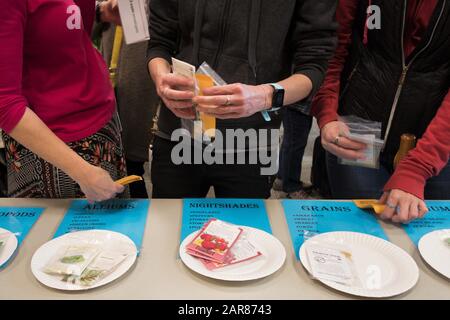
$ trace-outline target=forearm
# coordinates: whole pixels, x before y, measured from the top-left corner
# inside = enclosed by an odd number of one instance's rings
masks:
[[[54,134],[31,109],[27,108],[24,115],[15,127],[10,133],[10,136],[37,155],[65,172],[73,179],[77,181],[81,179],[90,165],[85,161]]]
[[[437,176],[448,163],[450,158],[450,145],[448,138],[450,135],[450,91],[449,91],[438,111],[436,115],[429,125],[425,133],[418,142],[416,147],[400,162],[394,173],[384,188],[386,190],[399,189],[415,195],[417,197],[423,199],[426,181],[432,177]]]
[[[284,80],[278,83],[283,86],[285,90],[284,105],[289,105],[295,103],[304,99],[309,96],[312,90],[313,86],[311,79],[304,75],[300,74],[295,74]]]
[[[336,15],[337,21],[339,22],[338,37],[338,45],[334,57],[330,60],[325,79],[320,89],[315,96],[312,105],[311,114],[316,117],[320,128],[323,128],[327,123],[338,120],[338,104],[340,92],[341,80],[341,74],[349,54],[353,25],[356,15],[358,4],[358,0],[340,0]]]
[[[149,72],[153,81],[156,84],[157,88],[161,77],[162,76],[171,72],[171,67],[169,63],[165,59],[161,58],[155,58],[151,60],[150,60],[148,64],[148,66]]]

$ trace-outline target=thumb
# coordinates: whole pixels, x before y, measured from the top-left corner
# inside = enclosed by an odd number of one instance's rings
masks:
[[[379,203],[384,204],[386,204],[387,200],[388,200],[389,192],[384,192],[380,199],[379,198]]]
[[[429,211],[424,201],[420,201],[419,204],[419,217],[422,217]]]
[[[350,133],[349,127],[344,122],[340,121],[339,122],[339,133],[342,137],[343,136],[347,137]]]
[[[117,183],[115,183],[115,192],[118,193],[122,193],[125,189],[126,188],[122,185]]]

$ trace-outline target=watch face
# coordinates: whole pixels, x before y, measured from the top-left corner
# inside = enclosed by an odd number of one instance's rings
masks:
[[[284,103],[284,93],[285,93],[284,89],[276,89],[275,91],[274,89],[273,99],[273,103],[272,107],[282,107]]]

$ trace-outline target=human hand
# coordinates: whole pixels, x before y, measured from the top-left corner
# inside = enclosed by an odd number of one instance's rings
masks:
[[[380,216],[383,219],[387,220],[391,220],[396,223],[408,223],[413,220],[418,218],[422,218],[428,211],[428,209],[424,201],[411,194],[398,189],[394,189],[384,193],[379,202],[386,205],[385,209]]]
[[[89,165],[88,169],[82,173],[85,173],[76,181],[80,186],[82,191],[85,195],[89,203],[98,202],[108,200],[113,198],[124,191],[124,186],[114,182],[108,172],[99,167]]]
[[[112,23],[116,25],[122,25],[118,6],[118,0],[107,0],[100,3],[101,20],[104,22],[108,22]]]
[[[179,118],[191,119],[195,119],[195,111],[193,107],[194,87],[194,83],[192,80],[182,76],[171,73],[167,73],[158,76],[156,80],[156,88],[159,96],[167,107]]]
[[[324,149],[340,158],[351,160],[365,159],[364,151],[367,147],[367,145],[363,143],[346,138],[349,134],[349,129],[347,125],[343,122],[339,121],[333,121],[326,124],[321,130],[321,142]]]
[[[254,86],[237,83],[229,85],[212,87],[203,89],[203,96],[196,96],[192,101],[197,104],[197,110],[220,119],[228,119],[248,117],[256,113],[269,108],[271,104],[273,91],[272,87],[268,85],[262,85]]]

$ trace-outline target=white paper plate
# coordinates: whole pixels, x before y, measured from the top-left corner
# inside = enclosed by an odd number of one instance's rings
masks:
[[[1,228],[0,229],[0,234],[9,234],[9,236],[8,240],[5,245],[1,250],[0,248],[0,267],[1,267],[9,261],[9,260],[13,255],[17,249],[18,247],[18,242],[17,238],[11,231]]]
[[[254,280],[266,277],[274,273],[281,268],[285,261],[286,257],[286,252],[284,247],[279,240],[272,235],[261,230],[249,227],[242,227],[248,234],[248,239],[263,255],[255,259],[221,268],[212,271],[207,269],[198,259],[186,253],[185,246],[195,238],[197,231],[185,238],[180,247],[179,253],[182,260],[185,265],[192,270],[204,276],[215,279],[229,281],[245,281]]]
[[[383,298],[395,296],[403,293],[414,287],[418,280],[419,276],[419,270],[417,265],[410,255],[402,249],[391,243],[380,238],[365,234],[353,232],[330,232],[317,235],[304,242],[300,249],[299,254],[302,264],[311,275],[311,268],[309,264],[306,248],[310,245],[322,245],[331,248],[343,248],[351,251],[355,271],[360,280],[358,285],[352,286],[341,284],[333,281],[317,279],[317,280],[330,287],[339,291],[358,296],[376,298]]]
[[[450,246],[444,243],[443,238],[450,238],[450,229],[444,229],[431,232],[423,236],[420,240],[418,246],[419,251],[424,260],[434,269],[446,277],[450,279]]]
[[[123,275],[132,267],[136,260],[137,256],[137,249],[133,241],[128,237],[122,234],[115,232],[103,230],[90,230],[88,231],[82,231],[65,234],[46,243],[37,250],[33,256],[31,263],[32,272],[39,282],[49,287],[56,289],[73,291],[93,289],[107,284],[117,279]],[[109,245],[113,246],[114,242],[121,241],[130,244],[135,251],[135,254],[128,257],[110,274],[92,286],[85,286],[64,282],[60,280],[62,277],[47,274],[43,270],[45,266],[59,249],[64,246],[79,244],[80,238],[99,239],[106,240]]]

